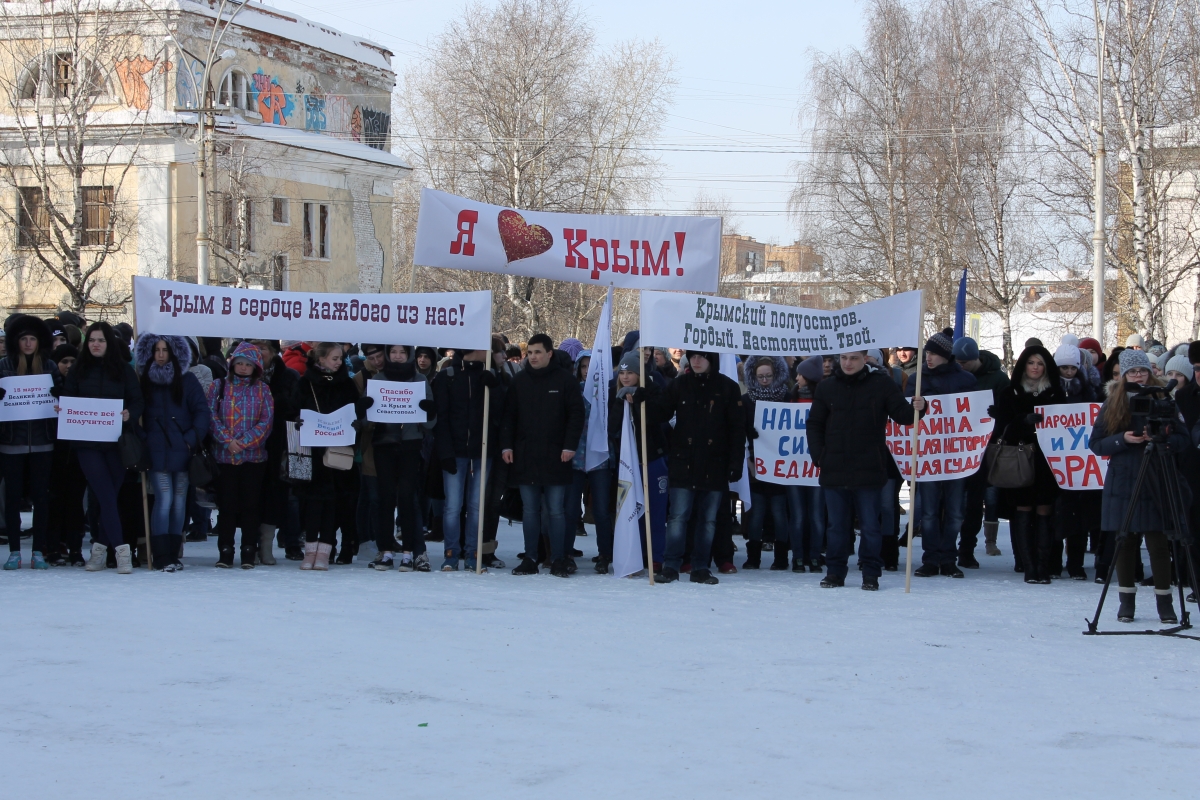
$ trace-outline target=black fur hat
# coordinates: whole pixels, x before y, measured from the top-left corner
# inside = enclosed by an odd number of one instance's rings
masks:
[[[48,357],[52,346],[52,337],[50,329],[43,320],[26,314],[15,314],[8,319],[4,327],[7,346],[10,353],[19,353],[19,340],[21,336],[31,333],[37,337],[39,345],[39,351]]]

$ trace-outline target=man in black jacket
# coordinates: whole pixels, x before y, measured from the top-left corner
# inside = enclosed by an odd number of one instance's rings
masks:
[[[443,520],[445,560],[442,571],[456,571],[461,551],[467,570],[475,570],[483,432],[484,386],[490,390],[488,432],[487,475],[491,474],[494,455],[497,450],[508,378],[484,367],[490,351],[472,350],[458,355],[438,373],[432,384],[437,411],[434,433],[436,458],[442,470],[445,496]],[[467,510],[465,531],[460,524],[464,500]]]
[[[719,373],[716,353],[687,351],[690,371],[677,377],[658,397],[648,397],[649,403],[657,405],[661,419],[677,418],[670,436],[668,456],[669,512],[663,568],[656,580],[671,582],[678,579],[684,553],[689,522],[694,511],[699,519],[692,548],[690,581],[714,585],[719,582],[709,569],[717,513],[721,500],[729,490],[729,483],[740,479],[745,457],[745,419],[740,390],[737,383]]]
[[[274,565],[273,545],[277,528],[281,530],[281,542],[288,560],[303,560],[303,536],[299,524],[298,512],[289,526],[289,505],[291,501],[289,486],[280,479],[280,462],[286,457],[287,447],[286,426],[284,422],[299,413],[292,403],[299,381],[299,375],[285,365],[280,355],[279,340],[256,339],[251,341],[258,349],[265,368],[262,379],[268,384],[274,402],[275,422],[266,442],[267,464],[261,498],[262,516],[260,524],[259,558],[264,565]]]
[[[862,541],[859,552],[864,590],[877,590],[882,569],[880,516],[881,488],[887,480],[886,460],[892,457],[886,445],[885,430],[888,417],[900,424],[912,425],[918,411],[924,410],[924,398],[914,397],[910,406],[899,386],[885,373],[867,365],[865,350],[841,354],[831,377],[817,384],[808,421],[807,436],[812,459],[821,470],[819,481],[824,494],[829,521],[826,555],[827,573],[821,583],[824,588],[844,586],[853,531],[852,524],[855,510],[861,524]]]
[[[526,555],[513,571],[514,575],[538,574],[538,543],[542,532],[541,511],[544,506],[548,520],[552,575],[567,578],[569,554],[565,553],[565,499],[567,487],[573,480],[572,461],[583,430],[584,410],[580,386],[569,371],[552,362],[554,351],[552,339],[546,334],[540,333],[531,337],[527,346],[527,366],[517,374],[507,392],[501,435],[502,460],[511,465],[510,480],[519,487],[523,505],[523,525]]]

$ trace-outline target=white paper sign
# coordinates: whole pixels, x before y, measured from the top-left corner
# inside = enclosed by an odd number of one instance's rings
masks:
[[[304,446],[328,447],[333,446],[351,446],[355,444],[356,432],[352,426],[356,416],[353,404],[349,404],[329,414],[320,414],[313,410],[301,409],[300,416],[303,423],[300,432],[300,443]]]
[[[430,189],[422,189],[414,253],[414,264],[625,288],[712,292],[717,291],[721,245],[721,221],[720,217],[587,215],[518,210],[483,203]]]
[[[811,356],[882,347],[917,346],[920,319],[920,292],[909,292],[838,310],[824,310],[751,302],[729,298],[657,291],[642,291],[640,297],[640,333],[643,346],[672,347],[748,355]]]
[[[813,462],[809,453],[807,438],[807,421],[812,405],[811,401],[792,403],[757,401],[755,408],[754,426],[759,435],[753,442],[754,461],[753,466],[757,480],[771,483],[802,486],[818,486],[820,470]]]
[[[426,385],[424,381],[401,382],[397,381],[367,380],[366,396],[374,398],[374,403],[366,412],[367,419],[372,422],[400,424],[405,423],[421,423],[427,421],[427,413],[419,407],[420,401],[426,398]]]
[[[1089,448],[1094,423],[1102,404],[1087,402],[1035,407],[1035,412],[1043,415],[1044,419],[1037,427],[1038,444],[1060,488],[1067,490],[1090,490],[1103,489],[1109,458],[1095,455]]]
[[[935,395],[926,397],[926,414],[920,419],[917,482],[934,482],[968,477],[980,469],[995,423],[986,410],[994,401],[992,391],[983,390],[951,395]],[[910,479],[912,472],[912,426],[900,425],[888,419],[886,432],[888,447],[903,478]]]
[[[140,330],[162,334],[351,342],[409,343],[430,341],[442,347],[477,349],[491,348],[491,291],[412,294],[277,292],[168,281],[137,276],[134,280],[134,302]]]
[[[124,406],[124,400],[75,397],[61,397],[58,401],[59,408],[57,435],[59,439],[81,441],[115,442],[119,439],[122,429],[122,413]]]
[[[50,393],[53,383],[52,377],[48,374],[25,376],[12,376],[0,379],[0,385],[6,393],[0,404],[0,422],[53,418],[57,415],[53,407],[59,403]]]

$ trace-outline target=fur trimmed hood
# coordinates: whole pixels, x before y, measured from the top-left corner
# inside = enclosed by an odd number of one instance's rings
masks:
[[[19,340],[21,336],[31,333],[37,337],[39,344],[39,351],[48,359],[52,348],[52,336],[49,327],[43,320],[33,316],[24,314],[16,314],[9,318],[4,326],[4,331],[8,349],[11,354],[19,352]]]
[[[139,372],[145,369],[146,365],[153,361],[153,354],[154,348],[160,339],[166,341],[179,364],[182,373],[186,373],[190,369],[192,362],[191,351],[184,337],[172,335],[160,335],[152,333],[143,333],[137,337],[134,350],[135,360]]]

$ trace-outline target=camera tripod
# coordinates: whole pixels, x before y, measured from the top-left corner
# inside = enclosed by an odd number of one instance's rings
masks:
[[[1200,636],[1181,633],[1192,628],[1183,588],[1182,565],[1186,563],[1193,591],[1199,591],[1195,566],[1187,547],[1181,548],[1179,537],[1172,539],[1171,544],[1177,573],[1180,610],[1179,623],[1169,628],[1157,629],[1114,631],[1098,631],[1098,623],[1122,548],[1130,537],[1130,527],[1137,502],[1143,490],[1149,488],[1156,503],[1169,515],[1176,531],[1187,531],[1187,517],[1180,489],[1180,480],[1175,463],[1168,450],[1165,439],[1153,438],[1146,443],[1126,512],[1116,538],[1115,547],[1093,620],[1085,620],[1088,628],[1083,635],[1141,635],[1164,636],[1200,640]],[[1147,487],[1146,477],[1153,470],[1157,473],[1154,477],[1159,479]],[[1187,555],[1181,559],[1181,550]]]

